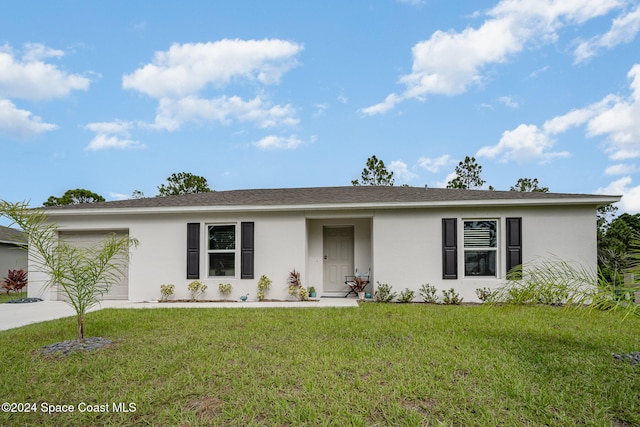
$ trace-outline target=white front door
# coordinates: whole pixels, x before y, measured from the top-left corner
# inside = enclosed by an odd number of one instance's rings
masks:
[[[350,226],[348,227],[325,227],[323,231],[323,249],[324,253],[323,278],[323,293],[335,293],[348,292],[348,288],[345,283],[345,276],[354,275],[354,228]]]

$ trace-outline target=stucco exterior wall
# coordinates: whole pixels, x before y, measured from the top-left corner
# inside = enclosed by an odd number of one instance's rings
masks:
[[[27,270],[27,252],[23,249],[17,246],[10,244],[0,243],[0,281],[6,276],[8,270],[21,270],[19,269]]]
[[[477,301],[474,289],[486,287],[495,289],[506,275],[505,256],[505,217],[522,217],[522,255],[525,263],[553,256],[591,268],[596,269],[596,222],[595,207],[585,206],[541,207],[376,209],[346,212],[338,211],[246,212],[194,213],[67,216],[54,218],[62,230],[128,230],[130,236],[139,240],[139,246],[132,249],[129,270],[129,299],[133,301],[157,300],[160,296],[160,284],[175,284],[175,299],[188,298],[186,271],[186,223],[201,223],[200,280],[209,287],[203,299],[219,299],[218,283],[232,283],[231,300],[249,292],[249,300],[255,300],[259,277],[266,274],[273,282],[272,288],[267,294],[267,299],[288,299],[287,273],[293,269],[301,272],[304,287],[314,286],[322,296],[323,254],[323,228],[334,226],[352,226],[354,230],[354,267],[361,271],[371,268],[373,282],[389,283],[398,292],[406,288],[417,291],[422,284],[429,283],[440,290],[453,288],[467,301]],[[208,277],[207,238],[207,224],[236,224],[236,246],[239,247],[240,225],[243,221],[255,222],[254,279],[240,279],[240,250],[236,253],[236,277]],[[497,277],[464,277],[463,220],[493,219],[498,221]],[[442,276],[442,218],[458,218],[458,279],[445,281]],[[39,287],[42,277],[34,273],[30,277],[29,295],[55,299],[55,293],[42,291]]]
[[[494,289],[502,283],[506,274],[505,253],[505,217],[522,217],[522,256],[525,264],[555,257],[573,263],[578,263],[595,272],[597,260],[596,221],[595,209],[584,207],[497,208],[430,210],[376,211],[374,223],[374,262],[377,282],[390,284],[398,292],[406,288],[417,291],[422,284],[428,283],[440,290],[454,288],[466,302],[478,301],[474,289],[487,287]],[[498,221],[498,231],[496,277],[464,277],[463,220],[494,219]],[[442,279],[442,218],[457,218],[458,262],[458,277],[455,281]]]

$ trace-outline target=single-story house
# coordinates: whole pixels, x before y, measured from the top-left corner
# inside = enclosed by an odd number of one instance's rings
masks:
[[[315,286],[319,297],[343,297],[348,291],[344,276],[367,272],[370,276],[368,291],[373,291],[377,282],[390,284],[395,292],[408,288],[417,291],[425,282],[441,290],[453,288],[467,301],[477,301],[475,289],[498,287],[511,267],[547,257],[557,257],[595,270],[597,262],[596,211],[598,206],[619,201],[620,196],[373,186],[237,190],[52,207],[45,210],[58,226],[60,238],[80,244],[97,241],[112,232],[136,238],[140,245],[133,249],[126,278],[104,298],[138,301],[159,299],[161,284],[175,284],[175,298],[188,298],[187,284],[198,279],[209,287],[204,299],[219,299],[218,283],[232,283],[232,298],[249,293],[249,300],[255,300],[258,279],[264,274],[274,282],[266,298],[287,299],[288,273],[294,269],[300,272],[303,286]],[[58,299],[56,290],[44,292],[37,286],[29,286],[29,296]]]
[[[23,232],[19,230],[3,226],[0,226],[0,283],[7,274],[8,270],[18,270],[22,269],[27,271],[27,252],[23,249],[27,243],[27,239]]]

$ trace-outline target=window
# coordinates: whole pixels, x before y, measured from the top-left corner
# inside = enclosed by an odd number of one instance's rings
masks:
[[[209,269],[209,276],[230,276],[235,277],[236,251],[236,225],[210,225],[208,228],[208,247]]]
[[[463,235],[464,245],[464,260],[465,276],[496,276],[496,270],[497,227],[497,221],[493,220],[478,220],[474,221],[464,221],[464,231]]]

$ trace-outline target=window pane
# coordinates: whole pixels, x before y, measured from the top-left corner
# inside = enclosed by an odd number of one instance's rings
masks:
[[[209,253],[209,276],[235,276],[235,253]]]
[[[209,250],[235,250],[235,225],[222,225],[220,226],[209,226]]]
[[[465,257],[465,276],[495,276],[496,255],[496,251],[490,250],[492,251],[465,251],[464,255]]]
[[[464,247],[477,248],[483,247],[486,248],[496,248],[496,237],[497,221],[464,221]]]

